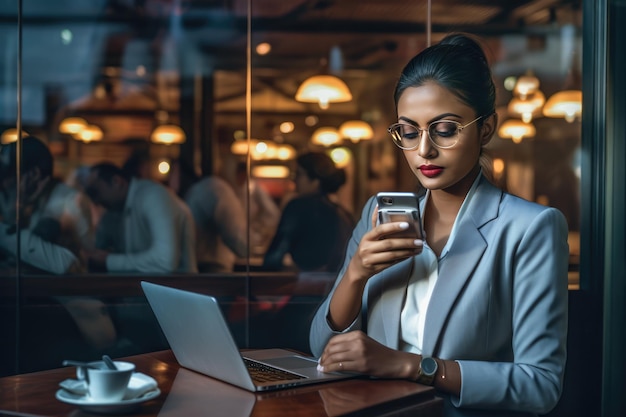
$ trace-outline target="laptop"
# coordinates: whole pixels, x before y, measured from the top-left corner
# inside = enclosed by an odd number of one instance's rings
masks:
[[[214,297],[142,281],[141,286],[176,359],[181,366],[253,392],[285,388],[354,377],[352,373],[324,373],[317,370],[317,360],[283,349],[263,349],[240,352],[234,340],[217,301]]]

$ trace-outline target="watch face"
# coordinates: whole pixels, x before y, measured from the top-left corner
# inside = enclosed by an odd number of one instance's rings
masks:
[[[437,369],[438,366],[436,361],[432,358],[428,357],[422,359],[421,364],[421,368],[424,374],[428,375],[432,375],[436,373]]]

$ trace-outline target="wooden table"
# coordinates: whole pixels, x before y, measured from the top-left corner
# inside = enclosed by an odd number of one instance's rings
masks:
[[[136,364],[137,370],[155,378],[162,393],[158,398],[144,403],[131,413],[135,416],[186,416],[223,416],[227,417],[256,416],[278,417],[282,416],[299,417],[336,416],[351,415],[355,416],[406,415],[425,417],[442,417],[442,400],[436,397],[433,388],[406,381],[387,380],[353,379],[257,394],[249,392],[179,367],[170,350],[123,358]],[[60,416],[83,417],[93,415],[80,410],[75,406],[58,401],[55,397],[59,381],[74,377],[74,368],[70,367],[0,378],[0,416]]]

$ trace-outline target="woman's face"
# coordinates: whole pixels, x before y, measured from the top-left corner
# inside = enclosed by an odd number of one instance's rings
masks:
[[[469,189],[479,169],[479,158],[482,146],[488,142],[493,132],[495,116],[483,118],[483,127],[476,123],[472,123],[459,132],[458,142],[452,148],[444,149],[435,147],[429,139],[427,132],[422,132],[418,147],[412,150],[402,150],[411,169],[424,187],[431,190],[442,190],[456,194],[464,195]],[[418,87],[407,88],[401,96],[398,103],[398,122],[410,124],[426,130],[431,122],[441,120],[451,120],[465,125],[482,115],[477,115],[473,109],[465,104],[447,89],[431,82]]]

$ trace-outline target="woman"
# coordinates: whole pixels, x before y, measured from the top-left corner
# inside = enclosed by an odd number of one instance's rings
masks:
[[[392,238],[387,236],[409,226],[401,222],[376,225],[377,208],[373,199],[367,203],[348,245],[346,258],[333,290],[314,317],[310,334],[311,349],[324,372],[348,371],[384,378],[403,378],[432,385],[445,396],[445,415],[530,415],[549,412],[560,398],[566,356],[568,247],[566,222],[560,211],[523,200],[495,188],[483,174],[480,165],[482,151],[496,130],[495,89],[486,57],[478,44],[467,35],[453,34],[414,57],[404,69],[394,94],[398,119],[389,129],[395,144],[402,148],[407,163],[426,191],[420,202],[426,239]]]
[[[309,152],[298,157],[295,183],[298,196],[289,201],[283,211],[275,234],[264,258],[264,269],[283,269],[283,259],[286,254],[290,254],[296,267],[300,270],[309,271],[329,271],[336,272],[340,267],[346,244],[354,223],[349,213],[342,207],[331,200],[328,194],[333,194],[344,184],[346,179],[344,170],[336,167],[333,161],[327,154],[320,152]]]

